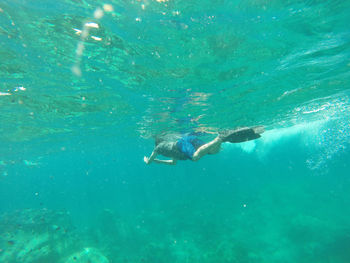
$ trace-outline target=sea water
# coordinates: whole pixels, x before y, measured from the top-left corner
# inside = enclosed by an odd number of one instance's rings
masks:
[[[350,263],[350,179],[349,175],[350,111],[350,38],[349,25],[350,1],[214,0],[121,0],[115,1],[65,0],[59,1],[1,0],[0,8],[0,261],[8,263],[132,262],[161,263],[165,262],[282,263]],[[164,132],[205,132],[201,139],[209,142],[221,129],[261,125],[267,129],[260,139],[238,144],[223,143],[219,154],[205,156],[197,162],[179,160],[176,166],[143,163],[143,157],[150,155],[154,147],[154,136]]]

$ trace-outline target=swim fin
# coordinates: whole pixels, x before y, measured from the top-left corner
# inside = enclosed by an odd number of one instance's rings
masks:
[[[221,132],[219,132],[219,136],[220,136],[223,142],[237,143],[244,142],[256,139],[261,137],[261,135],[265,130],[263,126],[256,126],[252,127],[244,127],[233,130],[225,130]]]

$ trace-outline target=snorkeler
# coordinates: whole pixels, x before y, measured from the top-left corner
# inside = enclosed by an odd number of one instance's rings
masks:
[[[178,160],[188,160],[197,161],[205,155],[210,154],[215,154],[219,152],[223,142],[237,143],[244,142],[260,138],[262,133],[265,131],[263,126],[257,126],[253,127],[246,127],[233,130],[227,130],[221,131],[215,139],[207,143],[205,143],[199,139],[196,133],[178,134],[179,133],[171,134],[165,134],[157,136],[155,140],[155,148],[149,158],[144,155],[144,163],[149,164],[153,162],[171,165],[175,165]],[[157,154],[172,158],[169,160],[164,160],[156,159]]]

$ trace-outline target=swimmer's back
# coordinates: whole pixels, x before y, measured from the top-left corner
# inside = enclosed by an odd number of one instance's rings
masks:
[[[160,141],[162,142],[158,143],[155,149],[155,150],[157,153],[158,154],[178,160],[185,160],[189,158],[183,153],[182,153],[177,145],[178,141]]]

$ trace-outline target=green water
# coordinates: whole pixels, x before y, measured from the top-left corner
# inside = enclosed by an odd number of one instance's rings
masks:
[[[59,1],[1,0],[0,8],[0,261],[7,263],[135,262],[158,263],[168,262],[279,263],[350,263],[349,185],[350,101],[350,36],[349,27],[350,1],[283,1],[279,0],[229,1],[222,0],[116,1],[65,0]],[[216,133],[222,129],[263,124],[266,130],[261,139],[240,144],[223,143],[220,154],[205,157],[197,162],[183,161],[174,166],[143,163],[143,156],[149,156],[154,147],[153,136],[166,131],[189,132],[198,131]],[[213,138],[214,134],[201,138],[206,141]]]

